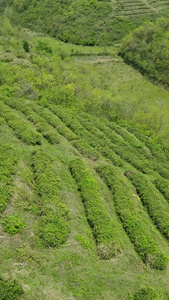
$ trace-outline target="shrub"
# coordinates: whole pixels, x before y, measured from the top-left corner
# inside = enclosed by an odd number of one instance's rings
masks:
[[[13,235],[23,230],[26,226],[26,224],[19,218],[17,217],[19,216],[13,215],[5,215],[5,216],[2,220],[1,222],[3,226],[4,230],[5,231],[11,235]]]
[[[95,179],[90,171],[81,160],[77,159],[70,162],[70,170],[72,175],[76,181],[79,190],[80,190],[83,203],[87,219],[92,230],[94,238],[95,238],[100,258],[109,259],[115,255],[120,251],[121,253],[122,245],[121,241],[119,237],[119,225],[117,220],[115,216],[111,219],[103,204],[103,197],[101,192],[101,188],[98,183],[96,179]]]
[[[52,48],[45,42],[39,40],[38,43],[38,45],[36,47],[37,51],[40,52],[44,52],[50,54],[52,54]]]
[[[29,45],[27,41],[24,41],[23,43],[23,47],[25,51],[25,52],[29,52],[30,50]]]
[[[0,300],[14,300],[18,299],[18,298],[23,292],[23,291],[21,287],[17,282],[16,280],[12,281],[8,281],[3,279],[4,278],[0,277]]]
[[[101,166],[97,168],[98,173],[103,177],[106,183],[114,196],[114,200],[116,209],[119,216],[122,222],[123,227],[129,236],[137,252],[143,261],[144,262],[154,268],[162,270],[166,268],[168,262],[167,258],[155,240],[150,230],[151,226],[152,226],[149,220],[143,213],[143,209],[136,200],[133,195],[133,190],[131,185],[129,181],[119,172],[115,168],[111,166]]]
[[[143,287],[145,288],[141,288],[136,294],[135,293],[134,300],[168,300],[169,298],[160,290],[154,289],[156,288],[148,287]]]

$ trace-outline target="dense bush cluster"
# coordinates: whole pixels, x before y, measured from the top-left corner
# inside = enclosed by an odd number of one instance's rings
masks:
[[[95,238],[97,246],[99,257],[105,259],[109,259],[115,255],[122,250],[122,244],[119,233],[120,233],[118,221],[116,220],[116,216],[112,219],[108,213],[104,206],[102,197],[101,188],[91,172],[80,159],[77,159],[70,162],[70,170],[72,175],[76,181],[79,191],[80,189],[82,200],[84,205],[86,216],[92,230],[94,238]]]
[[[167,300],[169,299],[169,295],[165,294],[160,290],[147,286],[148,287],[141,288],[134,296],[134,300]]]
[[[135,31],[125,38],[120,53],[127,62],[131,63],[144,73],[148,75],[152,79],[162,83],[168,87],[169,77],[168,73],[169,63],[169,39],[168,37],[169,23],[168,19],[160,19],[155,22],[157,23],[152,23],[148,22],[144,25],[135,30]]]
[[[114,200],[116,209],[118,214],[119,215],[123,225],[123,227],[128,234],[137,252],[143,261],[148,265],[154,268],[161,270],[165,269],[167,265],[167,257],[160,248],[158,244],[154,239],[149,229],[151,226],[149,219],[144,216],[142,207],[137,203],[135,197],[137,196],[133,194],[133,189],[131,185],[125,177],[112,166],[101,166],[97,168],[98,173],[103,177],[106,183],[114,196]]]
[[[0,212],[2,212],[5,208],[11,196],[12,177],[15,173],[16,169],[16,166],[17,158],[15,150],[12,145],[8,144],[1,144],[0,149]]]
[[[43,150],[38,150],[33,152],[32,159],[32,168],[33,168],[35,184],[34,189],[36,193],[39,197],[39,202],[38,212],[40,219],[39,231],[39,235],[43,242],[44,246],[58,247],[67,240],[69,232],[68,219],[68,209],[66,205],[60,201],[59,196],[59,178],[57,173],[53,165],[53,162],[50,156],[46,154]]]
[[[16,280],[12,281],[8,281],[0,277],[0,300],[17,300],[19,296],[23,293],[23,291],[21,287],[17,282]]]
[[[11,235],[13,235],[23,230],[26,226],[26,224],[16,215],[5,215],[2,220],[1,223],[3,225],[4,231],[5,231]]]
[[[18,20],[22,25],[38,31],[42,31],[62,40],[62,41],[71,43],[91,46],[96,45],[107,45],[111,44],[115,41],[120,39],[127,33],[143,21],[144,20],[138,18],[134,20],[131,20],[119,18],[114,18],[114,10],[110,1],[92,0],[82,0],[78,1],[72,0],[61,0],[55,1],[51,0],[46,3],[42,1],[33,2],[33,3],[26,0],[19,0],[21,1],[14,0],[12,4],[13,12],[13,20],[16,24]],[[39,49],[47,50],[40,45]],[[31,17],[31,23],[30,20],[30,15]]]
[[[154,223],[160,231],[162,233],[163,233],[166,238],[169,239],[169,219],[168,204],[166,200],[163,196],[150,181],[149,179],[145,177],[146,176],[136,171],[134,172],[130,172],[126,173],[126,175],[131,181],[135,187],[140,198],[142,202],[145,206],[146,207],[148,212]]]

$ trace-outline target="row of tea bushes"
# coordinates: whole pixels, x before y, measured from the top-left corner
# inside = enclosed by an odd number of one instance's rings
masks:
[[[12,183],[12,178],[15,173],[17,160],[16,152],[12,145],[8,144],[2,144],[0,148],[0,212],[2,212],[5,208],[12,195],[12,187],[11,189]]]
[[[37,212],[40,218],[39,235],[42,240],[43,244],[48,247],[58,247],[67,240],[69,232],[68,217],[68,209],[66,205],[60,201],[59,194],[59,178],[57,173],[54,167],[52,158],[48,155],[42,150],[35,150],[32,155],[32,167],[34,175],[34,191],[38,197],[37,201]]]
[[[169,216],[168,205],[167,201],[163,196],[156,188],[154,184],[144,175],[136,171],[134,172],[130,172],[126,173],[126,175],[131,181],[135,187],[138,194],[144,206],[146,207],[149,214],[154,223],[162,234],[169,240]]]
[[[80,159],[76,159],[70,162],[70,169],[71,173],[77,184],[78,189],[80,192],[85,211],[86,216],[89,224],[92,230],[94,238],[96,242],[99,257],[103,259],[109,259],[117,254],[117,253],[122,251],[123,243],[120,237],[120,227],[115,215],[112,219],[107,211],[104,205],[103,200],[103,195],[101,191],[101,187],[96,179],[88,167]]]
[[[136,195],[134,193],[133,187],[127,179],[121,172],[117,171],[115,167],[107,165],[104,165],[97,168],[97,171],[105,181],[107,185],[110,189],[114,197],[114,201],[117,212],[121,220],[124,229],[129,236],[134,246],[136,251],[144,262],[152,267],[157,269],[162,270],[166,268],[168,262],[167,258],[163,252],[154,238],[150,230],[151,226],[152,226],[149,219],[144,212],[142,207],[139,202]]]
[[[59,136],[56,130],[54,130],[52,126],[43,118],[33,111],[30,106],[24,103],[24,100],[12,99],[6,98],[7,99],[4,99],[5,104],[6,104],[12,108],[22,112],[22,113],[26,115],[27,119],[35,125],[37,131],[40,132],[47,141],[52,144],[59,143]]]
[[[21,117],[16,111],[10,108],[1,101],[0,102],[0,116],[4,118],[8,126],[12,128],[16,137],[20,139],[24,142],[29,145],[40,145],[41,143],[41,135],[31,126],[30,122]]]

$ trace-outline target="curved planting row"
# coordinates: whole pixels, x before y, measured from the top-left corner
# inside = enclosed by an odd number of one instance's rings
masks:
[[[24,100],[20,100],[10,99],[6,98],[8,99],[4,99],[5,104],[6,104],[12,108],[17,110],[20,111],[27,116],[27,119],[35,125],[38,132],[40,132],[47,141],[52,144],[59,143],[59,137],[56,131],[57,130],[54,130],[52,126],[48,124],[48,122],[43,118],[34,112],[28,104],[27,106],[24,102]]]
[[[169,240],[169,208],[168,204],[166,200],[163,196],[150,181],[146,176],[138,172],[129,172],[125,174],[131,181],[135,187],[139,196],[140,196],[142,202],[145,206],[146,207],[148,212],[154,223],[162,234]]]
[[[78,118],[84,127],[86,127],[89,132],[92,132],[93,136],[93,142],[94,144],[97,148],[103,146],[103,149],[107,148],[108,149],[113,151],[116,155],[120,156],[121,159],[135,167],[137,169],[144,173],[151,173],[151,167],[148,160],[146,159],[126,142],[124,141],[122,137],[117,134],[112,130],[111,130],[105,126],[102,122],[100,123],[97,119],[97,122],[93,121],[91,117],[87,119],[83,115],[78,117]]]
[[[146,147],[144,143],[139,140],[133,133],[129,132],[126,128],[122,127],[114,122],[109,122],[108,120],[104,120],[105,123],[107,127],[111,130],[112,130],[122,137],[128,144],[134,148],[141,154],[145,156],[145,158],[151,158],[151,152],[148,147]]]
[[[15,150],[10,144],[1,144],[0,149],[0,212],[2,212],[5,208],[8,202],[11,197],[11,187],[12,177],[15,173],[17,159],[16,155]]]
[[[153,182],[158,190],[161,192],[165,199],[169,202],[169,180],[163,178],[159,176],[153,181]]]
[[[67,206],[60,201],[59,196],[59,179],[56,171],[55,171],[51,157],[41,150],[36,150],[38,151],[33,152],[32,159],[32,165],[34,176],[35,183],[34,188],[35,193],[39,196],[37,203],[37,210],[40,217],[39,235],[42,240],[44,245],[54,247],[59,246],[67,240],[69,232],[68,219],[68,210]]]
[[[57,129],[58,132],[66,138],[67,138],[68,141],[76,140],[77,138],[77,137],[74,132],[67,127],[61,120],[57,115],[57,108],[56,106],[49,103],[41,103],[41,106],[32,103],[31,106],[33,109],[34,110],[40,115],[52,126]],[[44,107],[44,108],[41,107],[45,106]]]
[[[115,207],[120,218],[124,229],[129,236],[137,252],[143,261],[148,265],[154,268],[161,270],[165,269],[168,261],[167,258],[152,235],[151,227],[152,225],[150,221],[139,202],[129,181],[119,172],[114,167],[105,165],[97,168],[97,171],[105,181],[114,196]]]
[[[0,101],[0,116],[4,118],[9,127],[11,127],[14,131],[15,135],[24,142],[28,144],[28,145],[33,144],[31,145],[41,144],[41,136],[37,131],[33,129],[30,123],[26,120],[19,116],[15,110],[13,110]]]
[[[70,164],[70,169],[71,173],[77,184],[79,191],[80,189],[82,200],[84,205],[86,216],[93,233],[97,246],[99,257],[105,259],[109,259],[121,251],[123,243],[120,237],[120,228],[118,222],[115,217],[112,219],[107,211],[104,206],[103,200],[103,196],[101,192],[101,188],[99,184],[89,169],[85,165],[81,160],[75,158]]]

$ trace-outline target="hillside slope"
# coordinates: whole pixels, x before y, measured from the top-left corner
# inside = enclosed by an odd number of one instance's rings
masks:
[[[115,41],[119,41],[124,36],[131,30],[135,28],[148,18],[156,18],[158,15],[167,11],[169,7],[169,0],[163,1],[163,5],[160,5],[161,1],[145,1],[141,0],[137,1],[109,1],[87,0],[81,0],[77,1],[73,0],[57,1],[49,0],[46,2],[40,0],[36,1],[20,0],[21,1],[13,0],[10,5],[6,10],[7,15],[13,20],[13,22],[37,31],[41,31],[46,33],[65,42],[69,42],[77,44],[90,45],[112,45]]]
[[[169,199],[168,180],[169,175],[168,146],[168,92],[157,87],[148,82],[137,72],[128,66],[118,57],[115,49],[107,49],[109,55],[104,56],[95,55],[104,52],[104,48],[91,49],[86,47],[67,45],[29,31],[12,27],[7,17],[1,19],[0,36],[0,167],[0,236],[1,240],[0,249],[0,299],[30,299],[61,300],[71,299],[86,300],[111,299],[116,300],[133,299],[137,300],[146,299],[168,300],[169,224],[168,203]],[[159,97],[163,98],[163,104],[159,103]],[[84,49],[83,56],[78,53]]]

